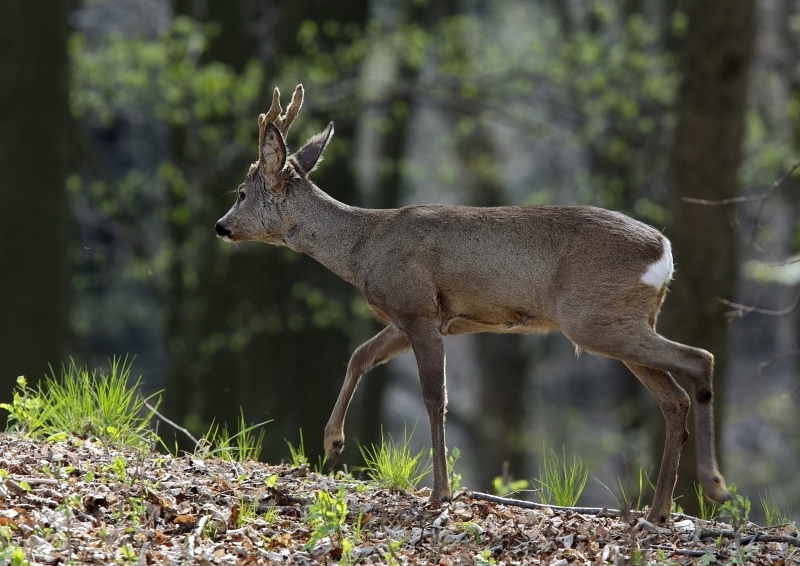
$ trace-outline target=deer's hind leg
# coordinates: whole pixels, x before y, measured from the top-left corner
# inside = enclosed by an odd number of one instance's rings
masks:
[[[629,365],[641,366],[680,377],[692,385],[695,407],[697,439],[697,456],[698,476],[706,497],[717,502],[723,502],[731,498],[724,480],[718,469],[715,452],[713,408],[713,356],[707,351],[677,343],[660,336],[646,321],[636,322],[632,316],[630,321],[617,326],[605,320],[593,326],[590,333],[579,327],[575,334],[565,333],[574,342],[589,352],[618,359]],[[686,393],[681,388],[681,394],[675,393],[678,397]],[[676,448],[665,445],[665,450]],[[680,458],[676,454],[675,463]]]
[[[698,477],[706,497],[720,503],[732,498],[718,469],[715,451],[715,441],[713,407],[713,356],[705,350],[691,347],[671,341],[651,331],[648,335],[639,339],[646,342],[638,351],[620,360],[637,363],[652,368],[668,372],[683,379],[691,384],[695,403],[695,427],[697,434],[697,455]]]
[[[647,519],[654,522],[663,523],[669,516],[673,492],[677,478],[679,461],[682,446],[689,434],[686,427],[690,401],[689,396],[668,373],[625,361],[625,364],[652,394],[657,402],[666,422],[666,436],[661,465],[658,476],[654,499]]]
[[[348,364],[345,380],[330,418],[325,428],[324,445],[328,466],[332,466],[339,458],[344,448],[344,434],[343,430],[346,413],[359,381],[363,374],[377,366],[409,350],[411,346],[405,336],[396,327],[389,325],[372,338],[357,348],[352,355]]]

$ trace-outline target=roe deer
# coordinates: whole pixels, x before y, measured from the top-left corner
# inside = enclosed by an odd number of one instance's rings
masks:
[[[719,502],[730,497],[715,461],[712,397],[712,354],[668,340],[655,332],[656,318],[674,271],[669,241],[656,229],[619,213],[587,206],[516,206],[489,208],[437,205],[409,206],[397,209],[373,210],[351,207],[330,197],[308,179],[333,133],[333,123],[289,156],[284,139],[303,102],[303,85],[298,85],[283,116],[276,87],[269,112],[259,116],[259,156],[239,188],[235,205],[215,224],[216,233],[226,241],[261,241],[307,254],[362,291],[372,313],[387,327],[355,350],[348,364],[344,384],[325,430],[324,445],[329,462],[336,462],[344,446],[343,426],[347,409],[362,374],[410,349],[416,357],[423,399],[431,425],[434,480],[430,501],[438,502],[449,498],[444,422],[446,401],[444,335],[482,332],[511,333],[558,330],[584,351],[621,360],[653,394],[666,420],[666,439],[654,500],[647,519],[663,523],[669,516],[682,445],[688,436],[687,420],[690,398],[670,374],[684,378],[692,387],[697,404],[698,472],[706,497]]]

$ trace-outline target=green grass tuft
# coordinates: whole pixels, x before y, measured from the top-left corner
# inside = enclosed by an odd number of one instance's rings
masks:
[[[562,446],[562,457],[561,461],[552,449],[543,449],[543,465],[540,469],[540,478],[536,480],[541,486],[540,496],[542,503],[568,507],[575,506],[585,486],[588,476],[588,471],[579,458],[573,457],[571,465],[567,463],[565,452]]]
[[[160,401],[159,392],[144,398],[139,393],[141,376],[129,385],[131,365],[126,358],[111,358],[107,372],[78,367],[72,359],[68,366],[62,366],[60,378],[53,372],[34,388],[29,387],[24,377],[19,377],[12,404],[0,404],[0,408],[8,410],[10,428],[30,436],[59,440],[70,434],[81,437],[97,437],[105,441],[138,448],[155,441],[155,433],[149,429],[149,423]],[[147,409],[146,403],[150,403],[154,409]]]
[[[404,491],[415,489],[420,480],[430,471],[430,464],[422,462],[425,450],[421,450],[413,455],[410,448],[410,436],[404,431],[402,442],[398,443],[390,436],[387,441],[381,430],[381,446],[364,447],[366,446],[358,446],[365,463],[365,470],[370,478],[386,488]]]
[[[213,422],[206,433],[200,441],[201,452],[205,451],[206,455],[219,457],[224,460],[232,462],[244,462],[248,460],[257,460],[261,452],[265,433],[263,429],[254,435],[254,430],[272,421],[266,421],[257,424],[249,425],[245,422],[243,411],[240,406],[240,414],[237,424],[237,431],[232,435],[225,424],[220,430],[219,425]]]

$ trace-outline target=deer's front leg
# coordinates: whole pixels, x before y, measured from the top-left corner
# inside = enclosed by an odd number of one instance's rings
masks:
[[[344,434],[343,430],[346,413],[361,376],[373,368],[409,350],[410,346],[405,336],[393,326],[388,326],[379,333],[356,349],[349,362],[344,383],[330,418],[325,428],[324,445],[328,466],[335,464],[344,448]]]
[[[404,329],[416,357],[423,399],[429,417],[432,439],[434,484],[430,499],[435,502],[449,500],[450,493],[446,457],[445,432],[444,428],[446,403],[445,358],[443,339],[435,320],[422,319],[407,325]]]

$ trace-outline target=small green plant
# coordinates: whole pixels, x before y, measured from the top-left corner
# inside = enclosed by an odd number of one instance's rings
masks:
[[[286,439],[285,441],[289,449],[290,455],[289,463],[294,467],[309,466],[309,461],[306,455],[302,427],[299,431],[299,442],[296,447]]]
[[[455,468],[456,463],[460,457],[460,451],[457,447],[453,447],[449,452],[447,456],[448,468],[450,476],[450,489],[453,493],[457,491],[461,488],[462,475],[460,473],[456,473]]]
[[[552,449],[543,449],[543,467],[540,467],[540,478],[536,480],[541,486],[540,496],[542,503],[568,507],[575,506],[585,486],[588,476],[588,470],[577,457],[573,457],[571,465],[567,463],[565,450],[562,446],[562,457],[561,461]]]
[[[483,531],[480,526],[475,523],[471,521],[465,521],[467,522],[462,522],[461,526],[464,531],[472,536],[476,540],[479,542],[483,542]]]
[[[734,533],[734,544],[736,552],[737,563],[743,566],[746,562],[747,558],[741,547],[741,534],[747,525],[751,504],[748,498],[737,494],[734,485],[730,485],[729,490],[733,498],[725,502],[721,505],[720,512],[720,516],[730,520]]]
[[[113,473],[117,481],[124,483],[128,483],[129,479],[126,472],[127,462],[122,456],[116,456],[111,462],[110,464],[104,467],[104,471],[109,471]]]
[[[717,507],[716,503],[707,501],[704,495],[702,485],[696,482],[694,484],[699,510],[699,518],[705,520],[711,520],[716,515]]]
[[[763,496],[759,496],[760,501],[765,518],[766,526],[775,526],[790,523],[790,517],[781,513],[778,507],[771,490]]]
[[[646,489],[649,484],[647,473],[641,466],[639,469],[635,486],[631,486],[628,475],[625,480],[618,478],[617,483],[617,492],[615,492],[596,477],[595,479],[601,486],[607,490],[616,501],[619,509],[638,510],[642,508],[642,502]]]
[[[10,566],[28,566],[30,563],[26,557],[24,549],[18,545],[5,545],[5,548],[0,549],[0,563],[9,565]]]
[[[308,507],[304,520],[309,526],[311,530],[309,541],[304,546],[304,551],[313,548],[324,537],[336,538],[342,547],[342,533],[347,515],[347,506],[344,489],[340,488],[336,495],[332,495],[323,489],[315,493],[315,502]]]
[[[138,557],[135,549],[129,544],[125,544],[119,548],[119,552],[122,559],[131,564],[134,564],[138,562]]]
[[[257,460],[262,449],[265,432],[262,428],[257,435],[254,431],[272,421],[266,421],[256,424],[248,425],[245,420],[242,408],[240,406],[240,413],[237,423],[237,431],[232,435],[225,424],[221,429],[218,424],[213,422],[200,442],[201,450],[206,449],[208,454],[230,462],[238,462],[242,463],[248,460]]]
[[[151,444],[155,434],[148,427],[160,399],[155,400],[153,410],[146,410],[146,404],[160,393],[155,393],[146,398],[139,396],[140,377],[129,386],[131,366],[127,359],[111,358],[108,372],[90,371],[85,367],[78,367],[72,359],[68,366],[63,366],[60,377],[56,377],[54,372],[39,383],[36,389],[30,388],[24,378],[18,378],[13,403],[0,405],[9,412],[9,421],[13,428],[32,436],[46,437],[52,440],[62,440],[68,433],[80,436],[96,436],[106,441],[134,447]]]
[[[256,518],[257,502],[242,496],[238,501],[238,514],[236,514],[235,526],[242,526]]]
[[[365,469],[369,477],[385,488],[404,491],[415,489],[417,484],[430,470],[430,463],[422,464],[424,449],[413,455],[410,446],[410,436],[404,431],[402,442],[398,443],[390,436],[386,439],[381,431],[381,446],[364,447],[358,446],[365,463]]]
[[[263,520],[266,524],[270,525],[274,523],[277,519],[279,514],[277,509],[273,506],[269,506],[260,516],[261,520]]]
[[[32,428],[37,431],[42,425],[40,421],[42,414],[41,399],[37,396],[33,390],[28,387],[26,378],[23,376],[18,376],[16,382],[16,389],[13,393],[13,398],[12,403],[0,403],[0,409],[4,409],[9,413],[8,417],[9,429],[18,431],[27,432]]]
[[[492,487],[495,494],[499,496],[504,497],[519,491],[528,489],[530,485],[528,481],[524,479],[515,480],[508,478],[505,473],[504,475],[493,478],[492,483]]]
[[[341,545],[341,555],[338,561],[338,566],[353,566],[356,562],[353,555],[356,545],[360,543],[363,535],[362,528],[363,515],[360,512],[353,526],[351,532],[348,536],[342,538]]]
[[[492,557],[490,549],[486,548],[479,552],[476,558],[476,565],[481,566],[487,566],[491,565],[496,564],[496,560]]]
[[[403,544],[404,540],[387,540],[387,552],[384,553],[383,557],[385,561],[388,566],[399,566],[404,563],[399,557],[397,552]]]

